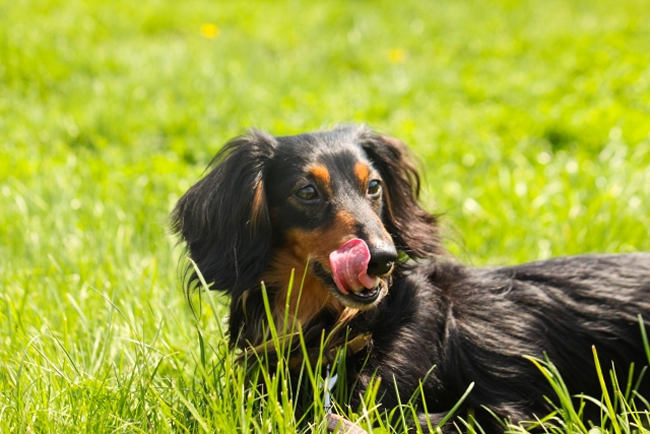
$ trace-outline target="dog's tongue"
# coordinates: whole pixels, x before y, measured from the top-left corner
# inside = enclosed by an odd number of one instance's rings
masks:
[[[367,274],[367,269],[371,257],[369,249],[366,243],[360,239],[353,239],[343,244],[335,251],[330,254],[330,264],[332,271],[333,278],[340,292],[347,295],[350,291],[359,292],[365,289],[371,289],[377,286],[379,278],[375,276],[371,276]]]

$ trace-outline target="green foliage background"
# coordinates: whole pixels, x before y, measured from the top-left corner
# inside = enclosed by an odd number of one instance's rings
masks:
[[[94,1],[0,0],[0,432],[153,432],[224,429],[292,430],[291,416],[280,409],[266,422],[246,421],[237,408],[247,399],[241,390],[216,389],[232,402],[211,405],[208,413],[195,406],[193,381],[201,357],[193,319],[176,278],[179,250],[168,233],[167,215],[180,195],[197,179],[221,143],[253,126],[281,136],[345,122],[362,122],[405,140],[419,154],[426,180],[424,202],[429,209],[443,212],[447,247],[462,260],[476,265],[520,262],[564,254],[650,250],[650,10],[646,0],[558,1],[293,1]],[[198,322],[213,362],[223,359],[222,306],[204,308]],[[225,384],[235,380],[221,377],[214,383]]]

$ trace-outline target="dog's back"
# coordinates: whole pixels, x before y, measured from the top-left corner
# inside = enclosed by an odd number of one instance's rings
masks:
[[[430,422],[437,423],[473,382],[475,386],[463,405],[465,409],[473,408],[479,421],[488,432],[500,430],[494,418],[482,410],[483,405],[501,417],[517,421],[532,421],[551,412],[546,396],[556,402],[555,392],[534,363],[525,356],[543,360],[547,357],[557,368],[570,392],[600,399],[601,393],[592,347],[596,350],[605,378],[610,379],[608,372],[613,366],[624,390],[631,362],[634,366],[634,383],[650,360],[643,345],[640,316],[650,325],[650,253],[573,256],[507,267],[471,269],[453,262],[435,262],[415,268],[409,276],[396,284],[372,322],[373,339],[381,357],[371,358],[371,366],[364,366],[367,373],[376,369],[384,380],[393,378],[402,394],[402,400],[418,388],[418,379],[424,378],[423,387]],[[397,396],[389,389],[394,388],[390,379],[384,391],[386,404],[397,404]],[[584,409],[586,418],[598,423],[599,408],[591,404]],[[646,378],[638,384],[638,394],[650,397],[650,379]]]

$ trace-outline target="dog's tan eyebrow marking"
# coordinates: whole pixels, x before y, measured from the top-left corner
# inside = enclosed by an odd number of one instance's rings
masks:
[[[324,184],[329,185],[331,178],[328,170],[326,166],[322,165],[316,165],[311,168],[310,173],[314,178]]]
[[[315,165],[309,170],[309,174],[323,187],[327,189],[328,192],[331,192],[331,179],[330,174],[326,166],[322,165]]]
[[[370,168],[365,164],[360,162],[356,162],[354,168],[354,172],[359,182],[359,184],[363,189],[368,181],[370,173]]]

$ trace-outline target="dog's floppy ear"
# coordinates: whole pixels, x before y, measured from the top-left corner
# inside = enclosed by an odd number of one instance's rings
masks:
[[[230,295],[240,294],[259,282],[269,260],[271,236],[271,227],[264,186],[264,170],[272,157],[275,144],[274,138],[258,131],[253,131],[247,135],[232,140],[221,149],[210,164],[211,171],[182,196],[172,213],[172,230],[186,242],[186,249],[208,284],[213,283],[212,289],[223,290]],[[198,282],[198,276],[190,265],[187,284],[190,288]]]
[[[384,194],[385,208],[383,217],[385,226],[392,237],[397,248],[413,259],[431,257],[442,252],[437,227],[437,217],[424,210],[419,204],[420,178],[409,151],[406,145],[398,139],[387,136],[374,134],[363,127],[361,133],[360,144],[382,177]]]

